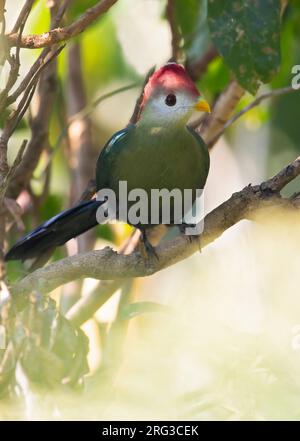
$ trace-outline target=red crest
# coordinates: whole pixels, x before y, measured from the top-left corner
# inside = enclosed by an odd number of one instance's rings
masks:
[[[187,73],[183,66],[176,63],[168,63],[155,72],[149,79],[144,89],[142,105],[142,108],[152,94],[154,90],[160,89],[164,89],[175,92],[178,90],[183,90],[196,97],[198,97],[200,94],[197,88],[192,80]]]

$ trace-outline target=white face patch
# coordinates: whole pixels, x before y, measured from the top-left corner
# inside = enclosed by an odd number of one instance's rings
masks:
[[[197,97],[194,97],[187,93],[181,92],[163,92],[152,97],[148,102],[145,107],[141,118],[156,125],[163,123],[165,124],[176,123],[180,121],[188,121],[194,110],[194,106],[198,100]]]

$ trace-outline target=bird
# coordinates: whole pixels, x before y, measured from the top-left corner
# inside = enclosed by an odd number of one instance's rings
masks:
[[[111,189],[119,200],[119,182],[127,182],[128,191],[141,188],[149,198],[152,189],[184,190],[189,189],[195,190],[204,188],[209,170],[210,162],[208,149],[201,136],[187,125],[194,111],[210,112],[209,104],[203,97],[183,66],[174,62],[169,62],[161,67],[150,76],[144,88],[138,117],[135,124],[129,124],[123,129],[113,134],[100,152],[96,165],[96,190]],[[97,225],[97,212],[104,202],[104,199],[94,198],[61,212],[45,222],[19,240],[5,255],[5,261],[37,259],[50,256],[54,249]],[[140,230],[143,243],[149,255],[156,253],[147,236],[149,229],[154,226],[150,223],[137,222],[134,226]],[[170,225],[176,224],[176,219],[170,218]]]

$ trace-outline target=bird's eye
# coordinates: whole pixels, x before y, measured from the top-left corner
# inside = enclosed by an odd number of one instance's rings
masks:
[[[165,101],[166,105],[170,106],[174,106],[175,105],[177,100],[176,95],[172,94],[170,94],[166,97]]]

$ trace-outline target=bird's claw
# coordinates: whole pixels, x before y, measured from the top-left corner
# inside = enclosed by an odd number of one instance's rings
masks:
[[[195,225],[182,223],[179,227],[180,232],[186,236],[190,244],[192,244],[193,241],[196,240],[198,241],[198,246],[200,254],[202,252],[201,241],[201,234],[197,235],[189,235],[185,233],[186,228],[190,227],[191,228],[195,228]]]
[[[155,257],[158,261],[159,259],[158,255],[155,248],[156,247],[153,247],[150,243],[150,242],[146,241],[148,242],[144,243],[146,252],[149,258],[150,257]]]
[[[155,248],[149,241],[145,232],[143,231],[142,230],[141,253],[142,255],[145,260],[154,258],[158,260],[159,262],[159,258]]]

